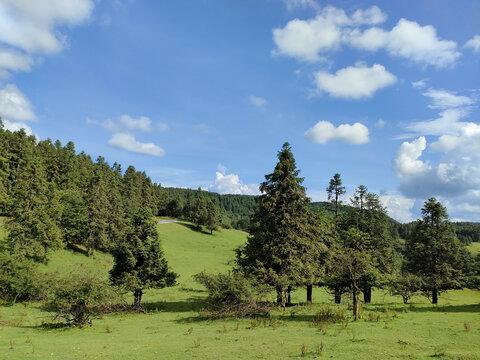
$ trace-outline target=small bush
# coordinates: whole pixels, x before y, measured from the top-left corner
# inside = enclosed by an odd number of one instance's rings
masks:
[[[33,261],[28,259],[23,254],[12,254],[6,251],[0,252],[0,298],[13,304],[18,301],[40,300],[45,293],[45,282],[37,271],[37,266]]]
[[[213,275],[204,272],[194,275],[194,279],[201,284],[205,286],[208,292],[208,297],[206,298],[207,308],[210,312],[210,316],[215,318],[220,317],[232,316],[241,317],[263,317],[269,314],[271,307],[269,303],[263,302],[258,300],[259,293],[247,279],[237,274],[230,273]]]
[[[324,323],[331,323],[340,322],[344,320],[346,315],[346,308],[342,307],[324,306],[314,316],[313,321],[317,326]]]
[[[50,306],[58,313],[54,316],[56,320],[63,319],[67,324],[81,327],[92,323],[92,319],[106,313],[118,310],[124,305],[123,298],[119,291],[111,286],[105,281],[99,279],[98,275],[84,269],[78,273],[71,274],[67,277],[59,280],[58,285],[54,290],[53,296],[50,302]]]

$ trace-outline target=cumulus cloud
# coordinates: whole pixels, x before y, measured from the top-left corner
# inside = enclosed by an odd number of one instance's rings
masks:
[[[30,126],[29,126],[23,122],[4,120],[2,120],[4,127],[4,129],[14,132],[24,129],[26,134],[29,135],[34,135],[32,130]]]
[[[333,140],[341,141],[356,145],[366,143],[369,141],[369,129],[364,125],[357,122],[352,125],[348,124],[343,124],[336,127],[331,123],[327,121],[319,121],[314,127],[306,131],[305,134],[306,138],[311,142],[323,144]]]
[[[480,184],[480,139],[480,130],[476,135],[472,135],[469,139],[462,139],[448,149],[444,147],[440,149],[446,152],[436,164],[432,164],[419,159],[426,148],[426,141],[424,137],[418,138],[410,142],[404,142],[399,149],[393,163],[394,172],[400,180],[400,189],[404,195],[409,197],[426,198],[430,196],[439,196],[452,197],[459,196],[477,188]]]
[[[353,66],[341,69],[334,74],[323,71],[317,72],[315,75],[316,84],[319,90],[327,92],[333,96],[337,97],[357,99],[370,97],[378,90],[396,83],[396,77],[385,69],[385,67],[379,64],[375,64],[371,67],[358,63]]]
[[[412,199],[397,195],[383,195],[378,198],[386,208],[388,212],[389,216],[402,223],[412,222],[414,219],[412,212],[412,209],[415,203],[415,199]]]
[[[152,143],[144,143],[137,141],[133,135],[125,133],[115,133],[112,137],[108,142],[111,146],[122,149],[132,152],[160,157],[162,157],[165,155],[165,151],[160,147]]]
[[[407,179],[415,175],[423,174],[430,170],[429,166],[419,159],[426,147],[426,139],[422,136],[410,142],[403,142],[400,148],[398,149],[397,154],[393,161],[393,169],[396,175],[401,179]]]
[[[233,194],[254,195],[258,195],[259,193],[258,185],[252,184],[243,184],[240,180],[238,175],[234,174],[227,174],[226,169],[223,165],[219,164],[218,170],[215,175],[215,183],[209,186],[209,190],[217,192],[221,194]]]
[[[474,37],[466,42],[464,46],[466,48],[470,48],[475,52],[480,52],[480,35],[475,35]]]
[[[386,15],[376,5],[364,10],[360,9],[349,15],[342,9],[329,6],[318,10],[316,18],[305,20],[295,19],[290,21],[282,28],[273,29],[273,37],[276,47],[271,54],[292,57],[301,61],[312,62],[325,60],[325,54],[339,49],[343,46],[349,46],[354,48],[373,52],[383,49],[391,56],[404,58],[413,62],[442,68],[453,65],[461,54],[457,50],[457,45],[454,41],[444,40],[438,37],[435,27],[429,25],[423,26],[413,21],[402,19],[389,31],[373,25],[381,24],[387,19]],[[476,44],[476,42],[472,38],[472,44]]]
[[[7,77],[10,71],[30,71],[34,56],[60,52],[68,44],[68,38],[57,29],[61,26],[75,26],[89,18],[94,6],[93,0],[54,0],[34,1],[0,0],[0,77]]]
[[[93,0],[45,0],[40,2],[34,1],[2,0],[0,3],[0,41],[14,47],[22,49],[28,52],[50,53],[59,51],[65,46],[66,38],[55,28],[62,25],[73,26],[79,24],[89,17],[93,9],[94,5]]]
[[[355,29],[345,36],[350,46],[363,50],[374,51],[384,48],[391,56],[404,58],[414,62],[439,67],[439,68],[449,66],[454,64],[461,54],[457,50],[457,44],[453,41],[443,40],[438,37],[435,29],[432,25],[422,26],[415,22],[404,19],[401,19],[391,31],[386,31],[379,28],[372,28],[362,31]]]
[[[319,54],[338,49],[342,43],[343,28],[347,26],[356,26],[365,24],[372,25],[385,21],[386,16],[378,7],[374,6],[365,10],[358,10],[349,17],[343,9],[339,9],[332,6],[328,6],[319,10],[317,15],[314,19],[304,20],[296,19],[289,21],[285,27],[281,28],[277,28],[273,30],[273,38],[277,48],[272,51],[272,55],[277,55],[293,57],[301,61],[313,62],[322,60],[324,57]]]
[[[33,63],[33,59],[30,55],[26,54],[10,49],[5,48],[0,46],[0,78],[5,78],[9,76],[9,71],[30,71],[31,67]]]
[[[250,102],[256,107],[259,108],[263,108],[266,106],[267,102],[267,100],[261,97],[250,95],[249,98]]]
[[[8,84],[2,89],[0,89],[0,117],[7,120],[14,121],[28,121],[35,120],[36,118],[31,105],[29,101],[25,95],[13,84]]]
[[[87,124],[99,126],[109,131],[114,132],[141,132],[164,131],[168,131],[168,125],[164,123],[159,123],[153,124],[150,118],[143,116],[136,118],[124,114],[115,119],[107,119],[103,121],[98,121],[93,119],[87,118],[86,120]]]

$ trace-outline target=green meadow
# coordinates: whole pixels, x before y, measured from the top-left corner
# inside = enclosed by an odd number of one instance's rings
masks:
[[[314,359],[480,359],[480,292],[471,290],[450,291],[441,295],[438,306],[431,305],[425,297],[415,296],[408,305],[404,305],[399,297],[392,297],[379,290],[373,293],[372,303],[362,308],[361,319],[354,323],[350,317],[350,299],[344,298],[341,306],[333,305],[333,296],[322,289],[314,289],[313,306],[301,305],[275,310],[269,318],[209,320],[202,311],[206,292],[191,277],[198,272],[225,272],[233,266],[234,249],[245,241],[247,234],[236,230],[223,230],[212,234],[194,231],[189,223],[180,222],[157,225],[165,255],[172,269],[180,275],[177,286],[160,290],[148,290],[143,299],[147,313],[118,313],[95,319],[92,326],[84,328],[54,328],[43,325],[52,323],[52,314],[45,310],[42,303],[8,305],[0,306],[0,359]],[[113,262],[110,255],[97,252],[94,259],[72,250],[66,249],[55,252],[47,265],[39,265],[43,271],[62,273],[92,269],[105,278]],[[346,311],[345,320],[336,323],[314,322],[314,315],[328,307],[337,312]],[[301,304],[305,299],[305,291],[301,289],[293,293],[293,301]],[[480,249],[476,243],[469,248],[477,254]],[[0,226],[0,236],[5,236],[4,230]]]

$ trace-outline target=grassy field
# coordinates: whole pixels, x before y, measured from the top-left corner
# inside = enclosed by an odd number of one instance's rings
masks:
[[[234,249],[245,241],[247,234],[234,230],[224,230],[213,235],[193,231],[187,223],[158,224],[164,250],[170,265],[180,276],[178,285],[172,288],[147,291],[144,299],[148,309],[147,314],[127,313],[106,316],[95,320],[93,326],[83,329],[46,329],[39,325],[51,321],[51,314],[43,310],[40,304],[21,305],[0,307],[0,359],[246,359],[310,359],[314,358],[333,359],[480,359],[480,292],[468,290],[447,292],[440,297],[438,306],[433,306],[423,297],[414,298],[411,305],[403,305],[400,298],[393,298],[380,291],[373,292],[373,303],[362,308],[362,318],[359,322],[345,321],[335,324],[314,324],[313,315],[327,306],[332,306],[332,296],[321,289],[314,289],[314,306],[297,306],[274,312],[270,319],[206,320],[200,311],[206,294],[190,277],[203,270],[213,272],[229,270],[234,254]],[[97,254],[94,260],[69,250],[63,250],[54,254],[45,271],[67,272],[89,266],[105,276],[113,261],[109,255]],[[293,301],[304,301],[304,290],[294,292]],[[350,301],[346,298],[340,307],[344,308]]]

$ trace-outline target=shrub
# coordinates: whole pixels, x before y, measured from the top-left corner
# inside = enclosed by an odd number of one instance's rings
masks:
[[[315,314],[313,319],[314,323],[318,326],[323,323],[330,322],[332,323],[344,321],[346,315],[346,311],[345,307],[324,306]]]
[[[207,308],[211,313],[211,317],[223,317],[232,315],[239,317],[266,316],[270,310],[270,304],[257,300],[261,294],[261,290],[257,289],[245,278],[238,274],[234,274],[229,272],[225,274],[208,274],[203,272],[198,274],[194,275],[194,279],[201,284],[206,287],[209,295],[206,299],[207,304]]]
[[[16,301],[21,301],[36,300],[42,298],[43,283],[37,270],[37,266],[32,260],[28,259],[22,254],[12,254],[6,251],[0,252],[0,297],[4,300],[10,302],[14,305]]]
[[[54,319],[63,319],[67,324],[82,327],[88,324],[91,325],[93,318],[109,312],[115,311],[122,307],[124,303],[122,296],[118,290],[112,287],[104,280],[100,279],[98,275],[90,271],[84,271],[87,269],[82,270],[58,281],[58,285],[55,289],[50,304],[57,313]]]

